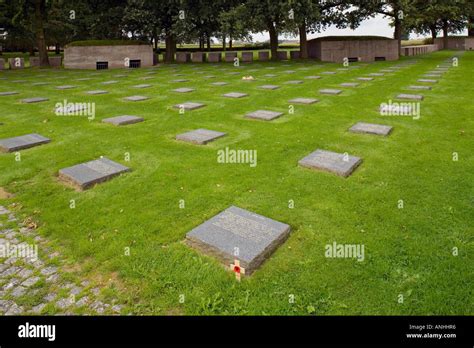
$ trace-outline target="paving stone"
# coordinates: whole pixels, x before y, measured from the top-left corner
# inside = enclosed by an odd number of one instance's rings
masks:
[[[412,90],[432,90],[432,87],[430,86],[417,86],[413,85],[415,86],[409,86],[408,88]]]
[[[54,274],[50,276],[45,280],[48,282],[52,283],[56,283],[58,282],[60,278],[58,274]]]
[[[96,296],[98,296],[100,292],[100,289],[98,288],[95,288],[91,289],[92,294]]]
[[[23,286],[28,288],[36,284],[40,279],[40,277],[36,277],[38,276],[34,277],[33,277],[26,280],[22,283]]]
[[[207,106],[204,104],[192,102],[185,102],[185,103],[174,105],[174,108],[187,110],[189,111],[198,109]]]
[[[124,100],[129,101],[137,102],[138,101],[143,101],[149,99],[149,97],[141,96],[131,96],[123,98]]]
[[[86,93],[90,95],[97,95],[106,94],[110,93],[108,91],[100,90],[95,90],[93,91],[87,91]]]
[[[405,100],[413,100],[422,101],[424,98],[425,97],[421,95],[407,94],[399,94],[396,98],[396,99]]]
[[[119,305],[115,305],[111,308],[114,312],[118,313],[121,312],[122,308],[123,307]]]
[[[19,284],[21,280],[17,278],[11,278],[13,279],[9,279],[2,287],[2,291],[5,292],[10,290],[14,288]]]
[[[176,140],[192,143],[192,144],[203,145],[222,137],[226,135],[226,133],[219,132],[205,129],[198,129],[182,134],[176,136]]]
[[[6,277],[11,276],[20,271],[21,269],[20,267],[16,266],[11,266],[0,274],[0,277]]]
[[[195,91],[195,89],[191,88],[177,88],[179,89],[175,89],[172,91],[179,93],[189,93]]]
[[[46,101],[50,100],[48,98],[38,97],[32,97],[34,98],[30,98],[22,99],[21,102],[24,103],[30,104],[31,103],[37,103]]]
[[[319,100],[318,99],[304,98],[296,98],[288,101],[290,102],[288,103],[293,104],[301,104],[308,105],[313,104],[319,102]]]
[[[88,296],[85,296],[83,297],[77,301],[76,301],[75,305],[78,307],[82,307],[87,305],[89,302],[90,301]]]
[[[229,98],[238,98],[236,99],[246,97],[248,96],[248,94],[235,92],[231,92],[231,93],[224,94],[223,96]]]
[[[19,94],[20,93],[12,91],[8,91],[6,92],[0,92],[0,96],[7,96]]]
[[[393,127],[385,125],[373,124],[361,122],[358,122],[349,129],[350,132],[359,133],[373,134],[376,135],[386,136],[390,134],[393,128]]]
[[[249,113],[244,116],[248,118],[255,119],[269,121],[273,120],[282,116],[283,114],[282,112],[278,112],[263,110],[257,110],[257,111],[250,113]]]
[[[20,271],[17,275],[18,277],[22,278],[26,278],[30,277],[33,273],[33,271],[28,269],[24,269]]]
[[[103,314],[105,310],[105,306],[103,302],[99,301],[95,301],[90,307],[91,309],[96,311],[99,314]]]
[[[359,83],[343,83],[339,85],[342,87],[356,87],[360,85]]]
[[[74,304],[74,299],[70,297],[66,298],[61,299],[55,303],[55,306],[58,308],[63,310],[66,309]]]
[[[47,302],[51,302],[56,298],[57,294],[55,293],[50,293],[46,295],[43,299],[44,300]]]
[[[3,313],[7,312],[10,307],[14,304],[14,302],[10,300],[4,300],[0,299],[0,312],[4,312]]]
[[[318,92],[320,92],[320,94],[333,95],[338,95],[342,93],[342,90],[334,89],[322,89]]]
[[[323,150],[319,149],[299,161],[299,165],[302,167],[330,172],[340,176],[347,177],[359,166],[362,161],[359,157],[351,156],[347,154],[341,154]]]
[[[275,90],[280,88],[280,86],[272,85],[263,85],[259,87],[259,88],[267,90]]]
[[[14,316],[22,314],[24,310],[23,307],[19,306],[15,303],[13,303],[5,314],[5,315],[10,316]]]
[[[145,120],[141,117],[134,116],[128,115],[124,115],[120,116],[103,119],[102,122],[112,124],[116,126],[120,126],[138,123],[143,121]]]
[[[186,241],[188,245],[208,255],[215,257],[227,266],[234,262],[235,259],[239,259],[241,267],[245,268],[245,274],[249,275],[263,263],[286,239],[290,233],[291,227],[288,225],[240,208],[233,206],[220,213],[189,232],[186,236]],[[236,247],[238,251],[238,257],[235,256]]]
[[[40,303],[42,304],[39,304],[35,306],[31,309],[31,313],[36,314],[40,314],[46,306],[46,304],[44,303]]]
[[[49,276],[56,273],[58,269],[54,266],[50,266],[43,268],[40,272],[41,274],[45,276]]]
[[[26,292],[27,288],[24,287],[20,285],[15,287],[10,294],[11,296],[16,298],[19,297],[23,296]]]
[[[57,86],[56,89],[60,90],[64,90],[76,88],[76,86],[70,85],[65,85],[61,86]]]

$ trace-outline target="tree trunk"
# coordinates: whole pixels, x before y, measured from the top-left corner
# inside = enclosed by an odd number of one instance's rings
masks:
[[[435,25],[433,26],[431,26],[430,29],[433,41],[434,40],[437,38],[437,29]]]
[[[232,50],[233,48],[233,41],[231,36],[229,39],[229,49]]]
[[[207,49],[210,53],[211,50],[211,39],[209,34],[206,34],[206,37]]]
[[[173,34],[172,34],[168,32],[165,39],[166,47],[165,58],[164,56],[165,63],[170,63],[174,62],[175,58],[176,46],[176,42],[174,37]]]
[[[304,21],[303,23],[300,27],[299,25],[300,46],[300,58],[303,59],[307,59],[308,57],[307,35],[306,28],[306,24]]]
[[[270,36],[271,58],[271,60],[275,61],[278,60],[278,34],[273,22],[269,21],[267,27],[268,25],[268,29]]]
[[[45,0],[35,0],[34,5],[35,3],[35,28],[36,42],[38,47],[39,55],[39,63],[40,67],[50,67],[48,56],[48,54],[44,32],[43,19],[43,15],[45,11]]]
[[[443,23],[443,43],[444,49],[448,49],[449,43],[448,37],[449,33],[449,25],[447,20],[444,20]]]
[[[395,26],[394,33],[394,40],[395,38],[398,42],[399,54],[402,55],[402,47],[401,43],[402,33],[402,25],[401,21],[398,17],[398,10],[396,16],[394,26]]]
[[[226,49],[226,36],[227,35],[223,34],[223,42],[222,40],[223,46],[223,50],[225,53]]]
[[[58,55],[60,54],[60,45],[61,44],[57,43],[55,45],[55,54]]]
[[[468,28],[468,36],[470,37],[474,37],[474,17],[472,17],[469,19]]]

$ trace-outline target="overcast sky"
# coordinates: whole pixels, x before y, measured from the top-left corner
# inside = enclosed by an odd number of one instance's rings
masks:
[[[335,27],[331,27],[320,33],[308,36],[309,39],[324,36],[333,36],[356,35],[375,35],[380,36],[393,37],[393,33],[394,29],[390,25],[390,19],[385,18],[381,15],[379,15],[363,22],[361,24],[356,30],[344,29],[339,29]],[[253,34],[253,40],[257,42],[267,41],[269,40],[268,33],[264,33],[260,34]],[[297,37],[293,37],[281,36],[280,39],[297,39]],[[412,33],[410,36],[411,39],[415,39],[419,37]],[[467,35],[467,29],[465,32],[458,35]]]

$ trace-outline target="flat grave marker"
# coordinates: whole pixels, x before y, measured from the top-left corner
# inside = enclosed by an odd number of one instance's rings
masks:
[[[204,145],[219,138],[223,137],[227,135],[226,133],[211,130],[203,129],[199,129],[177,135],[176,140],[182,141],[198,145]]]
[[[251,113],[247,113],[245,117],[253,119],[263,120],[265,121],[269,121],[273,120],[282,116],[284,114],[281,112],[276,112],[265,110],[258,110],[256,111]]]
[[[407,87],[412,90],[432,90],[432,87],[430,86],[420,86],[415,85]]]
[[[186,110],[190,111],[198,109],[207,106],[204,104],[192,102],[185,102],[185,103],[174,105],[174,108]]]
[[[274,85],[263,85],[258,88],[260,88],[266,90],[275,90],[280,88],[280,86]]]
[[[393,127],[385,125],[374,124],[361,122],[358,122],[349,129],[350,132],[357,133],[372,134],[377,135],[386,136],[390,134],[393,128]]]
[[[438,80],[430,79],[419,79],[418,82],[425,83],[431,83],[433,84],[438,83]]]
[[[7,96],[19,94],[18,92],[14,91],[8,91],[6,92],[0,92],[0,96]]]
[[[320,94],[331,95],[338,95],[342,93],[342,90],[334,89],[322,89],[318,92],[320,92]]]
[[[286,82],[285,83],[285,84],[294,85],[303,84],[304,82],[300,80],[291,80]]]
[[[288,103],[295,104],[310,105],[316,103],[320,101],[318,99],[306,98],[296,98],[288,101],[290,102]]]
[[[357,83],[343,83],[339,85],[342,87],[357,87],[361,84]]]
[[[229,98],[237,98],[235,99],[246,97],[248,96],[248,94],[236,92],[233,92],[225,94],[222,96]]]
[[[367,81],[365,82],[369,81],[373,81],[374,79],[375,78],[365,77],[360,77],[358,78],[357,79],[357,80],[362,81]]]
[[[353,156],[346,154],[341,154],[329,151],[318,149],[298,162],[300,166],[311,169],[320,170],[330,172],[343,177],[347,177],[361,164],[362,160],[361,158]]]
[[[86,93],[90,95],[98,95],[110,93],[108,91],[102,90],[94,90],[92,91],[87,91]]]
[[[216,86],[225,86],[229,84],[230,83],[224,82],[213,82],[215,83],[211,83],[211,85]]]
[[[65,85],[61,86],[57,86],[56,89],[60,90],[64,90],[76,88],[76,86],[70,85]]]
[[[109,85],[118,83],[118,81],[114,80],[110,80],[112,81],[107,81],[100,83],[103,85]]]
[[[48,98],[38,97],[32,97],[34,98],[30,98],[22,99],[21,102],[24,103],[30,104],[31,103],[37,103],[46,101],[50,100]]]
[[[306,76],[305,79],[313,80],[320,79],[321,79],[321,76]]]
[[[178,79],[174,80],[171,80],[171,82],[176,83],[180,83],[189,82],[189,80],[185,79]]]
[[[142,122],[145,120],[141,117],[129,115],[121,115],[123,116],[118,116],[110,118],[103,119],[102,122],[112,124],[116,126],[120,126],[132,124]]]
[[[123,98],[124,100],[129,101],[135,102],[142,101],[149,99],[149,97],[141,96],[131,96]]]
[[[126,172],[130,172],[130,169],[118,163],[112,161],[104,157],[102,158],[70,167],[59,170],[59,179],[67,183],[80,190],[85,190],[95,185],[109,180],[114,177]]]
[[[133,86],[133,88],[141,89],[146,88],[152,87],[152,85],[150,84],[141,84]]]
[[[282,223],[237,207],[232,206],[190,231],[186,236],[186,243],[190,246],[210,256],[216,257],[217,259],[228,267],[236,260],[240,262],[239,266],[244,267],[246,275],[251,275],[289,236],[291,229],[289,225]],[[232,270],[237,272],[241,269],[235,269],[236,265],[232,265]]]
[[[48,143],[51,141],[51,140],[38,134],[32,133],[34,134],[29,134],[12,138],[0,139],[0,152],[12,152],[30,148]]]
[[[177,88],[179,89],[175,89],[172,91],[179,93],[189,93],[195,91],[195,89],[191,88]]]
[[[397,95],[396,99],[405,100],[415,100],[420,101],[424,100],[424,96],[420,95],[410,94],[401,94]]]

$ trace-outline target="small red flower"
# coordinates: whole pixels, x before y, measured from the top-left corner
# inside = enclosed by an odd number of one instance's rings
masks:
[[[240,273],[241,271],[241,270],[239,266],[234,266],[234,272],[236,273]]]

